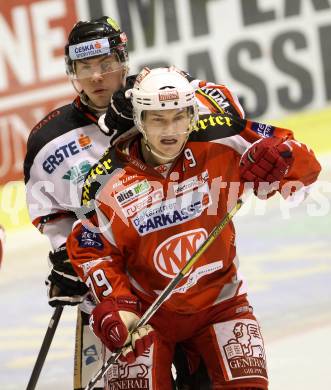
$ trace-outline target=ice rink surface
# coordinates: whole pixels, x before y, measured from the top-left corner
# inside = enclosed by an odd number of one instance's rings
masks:
[[[318,185],[312,197],[297,207],[285,206],[278,196],[266,203],[254,200],[248,203],[235,219],[237,230],[237,242],[241,270],[248,282],[250,300],[260,321],[266,345],[271,390],[323,390],[331,388],[330,352],[331,348],[331,228],[331,189],[330,184]],[[26,386],[53,310],[48,306],[43,282],[48,270],[46,259],[48,248],[47,241],[34,228],[8,234],[5,259],[0,274],[0,390],[24,390]],[[72,381],[75,319],[75,308],[65,309],[37,386],[38,390],[70,390]],[[330,159],[323,163],[325,170],[320,180],[330,180]]]

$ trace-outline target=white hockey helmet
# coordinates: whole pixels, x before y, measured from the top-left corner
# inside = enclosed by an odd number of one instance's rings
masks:
[[[142,122],[142,113],[147,110],[159,110],[180,109],[188,107],[192,107],[192,118],[188,129],[183,129],[189,135],[198,119],[198,106],[196,101],[194,89],[185,76],[185,74],[175,67],[171,66],[162,68],[150,69],[146,67],[138,74],[133,89],[127,91],[127,97],[131,96],[133,108],[133,119],[138,130],[146,137]]]

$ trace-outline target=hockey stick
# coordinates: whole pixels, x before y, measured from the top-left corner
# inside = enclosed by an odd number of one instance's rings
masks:
[[[58,306],[54,311],[50,321],[43,341],[36,361],[28,384],[26,390],[34,390],[39,377],[52,341],[58,324],[63,311],[63,306]]]
[[[170,296],[174,289],[190,270],[200,257],[206,250],[216,239],[225,226],[231,221],[233,217],[241,207],[244,202],[239,198],[236,204],[215,227],[204,242],[191,257],[177,275],[165,288],[162,292],[146,311],[137,323],[135,329],[130,332],[132,333],[141,326],[145,325],[158,309]],[[92,390],[100,379],[108,372],[111,367],[118,359],[121,354],[122,350],[121,348],[113,353],[87,385],[84,390]]]

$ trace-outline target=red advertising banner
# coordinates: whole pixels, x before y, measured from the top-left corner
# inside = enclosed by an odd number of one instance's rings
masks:
[[[2,1],[0,5],[0,49],[0,185],[12,180],[19,180],[23,177],[22,172],[26,141],[31,130],[37,122],[43,118],[52,109],[70,101],[73,96],[73,90],[65,74],[64,59],[64,48],[68,34],[77,19],[76,10],[74,6],[75,2],[71,0],[13,0],[9,1]]]
[[[151,1],[53,0],[0,0],[0,184],[21,179],[26,140],[29,133],[36,123],[52,109],[72,100],[73,90],[65,75],[64,62],[64,48],[67,36],[73,25],[79,19],[85,20],[93,16],[109,15],[117,19],[123,31],[127,32],[130,51],[130,74],[136,73],[144,66],[176,65],[198,78],[225,83],[240,98],[248,118],[280,118],[288,114],[322,108],[331,103],[331,4],[327,1],[290,1],[278,2],[237,0],[233,1],[213,0]]]

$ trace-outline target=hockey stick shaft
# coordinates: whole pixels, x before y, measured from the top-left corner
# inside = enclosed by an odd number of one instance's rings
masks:
[[[36,386],[38,380],[43,366],[49,349],[51,344],[57,327],[61,316],[63,311],[63,306],[58,306],[54,311],[50,321],[43,341],[40,350],[35,364],[28,384],[26,390],[34,390]]]
[[[232,219],[237,212],[241,207],[243,203],[242,199],[238,199],[236,204],[215,227],[204,242],[190,258],[176,276],[166,287],[146,311],[137,323],[136,328],[130,333],[132,333],[138,328],[146,324],[159,308],[171,295],[174,289],[190,270],[202,255],[216,239],[224,228]],[[101,368],[91,380],[85,388],[85,390],[92,390],[100,379],[107,373],[110,368],[118,359],[122,351],[121,349],[112,354],[109,359],[105,362]]]

